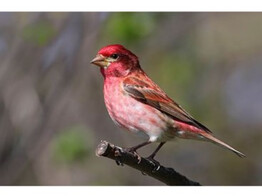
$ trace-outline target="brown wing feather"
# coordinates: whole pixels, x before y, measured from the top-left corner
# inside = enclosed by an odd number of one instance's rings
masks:
[[[149,105],[168,115],[175,120],[189,124],[201,129],[207,132],[207,133],[211,133],[211,131],[206,127],[197,121],[191,116],[180,106],[166,95],[160,88],[151,81],[143,81],[136,77],[127,77],[123,82],[123,87],[126,92],[132,97],[139,101]],[[146,79],[150,80],[149,78]],[[151,85],[153,84],[154,86]]]

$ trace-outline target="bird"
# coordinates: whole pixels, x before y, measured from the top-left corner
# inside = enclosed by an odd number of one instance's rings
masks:
[[[146,158],[155,161],[154,158],[160,149],[166,142],[171,141],[177,138],[207,141],[216,144],[233,152],[240,157],[245,157],[245,155],[222,141],[216,138],[208,128],[193,118],[189,113],[173,100],[155,83],[154,83],[141,67],[137,56],[120,44],[112,44],[101,48],[95,57],[90,63],[99,67],[104,80],[103,88],[104,100],[109,115],[115,124],[128,131],[143,138],[144,142],[128,149],[129,151],[137,154],[137,150],[142,147],[155,142],[159,144],[152,154]]]

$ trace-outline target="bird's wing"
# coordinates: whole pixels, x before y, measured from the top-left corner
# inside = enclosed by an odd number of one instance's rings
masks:
[[[166,95],[162,90],[149,79],[145,80],[141,80],[140,78],[136,77],[127,77],[123,82],[123,88],[128,94],[128,95],[141,102],[145,104],[147,104],[155,108],[164,113],[172,118],[177,121],[183,122],[201,129],[208,133],[212,132],[206,127],[197,121],[191,116],[180,106]]]

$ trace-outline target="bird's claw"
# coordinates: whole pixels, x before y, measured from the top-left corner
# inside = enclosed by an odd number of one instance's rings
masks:
[[[122,159],[121,152],[122,154],[122,149],[117,148],[117,150],[115,150],[115,154],[116,160],[115,160],[117,165],[120,166],[124,166],[123,161],[122,163]]]
[[[153,171],[152,169],[152,173],[154,173],[159,170],[161,166],[160,163],[153,158],[151,157],[147,157],[146,159],[151,162],[154,166]]]
[[[139,164],[141,161],[141,157],[135,150],[133,153],[137,159],[138,160],[137,164]]]
[[[138,165],[141,161],[141,156],[137,153],[135,149],[131,148],[126,148],[125,150],[131,153],[136,157],[138,161],[137,163]]]

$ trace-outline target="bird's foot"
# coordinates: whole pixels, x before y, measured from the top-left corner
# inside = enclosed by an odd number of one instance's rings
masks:
[[[122,161],[122,157],[121,152],[122,154],[122,149],[117,148],[117,151],[116,149],[115,154],[116,160],[115,160],[117,165],[120,166],[124,166],[124,165]]]
[[[159,162],[154,159],[154,158],[150,156],[146,158],[147,160],[151,162],[154,166],[153,171],[152,169],[152,173],[154,173],[159,170],[161,166]]]
[[[131,153],[136,157],[138,162],[137,163],[138,165],[141,161],[141,157],[136,151],[136,149],[131,147],[132,148],[126,148],[125,150]]]

